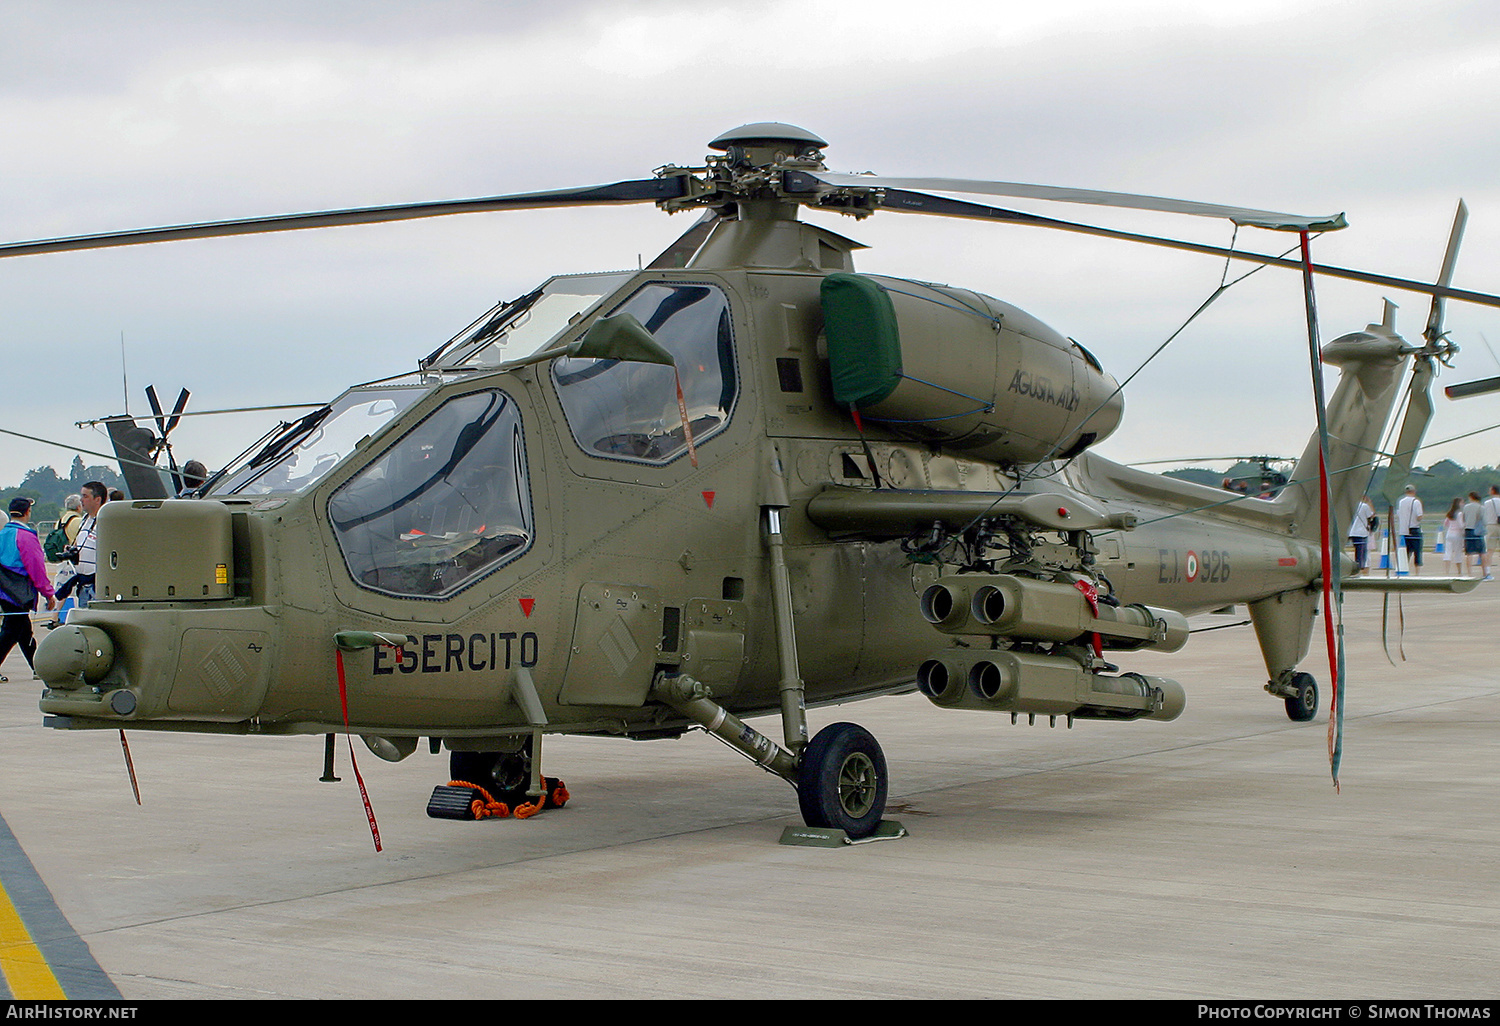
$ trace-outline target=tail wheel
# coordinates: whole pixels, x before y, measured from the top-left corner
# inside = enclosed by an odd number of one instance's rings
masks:
[[[1292,678],[1291,682],[1297,693],[1285,699],[1285,705],[1288,717],[1295,722],[1309,722],[1316,716],[1319,706],[1319,694],[1315,679],[1310,673],[1298,672]]]
[[[872,834],[882,820],[888,792],[888,774],[885,760],[879,744],[867,730],[853,723],[834,723],[820,730],[804,751],[798,770],[798,797],[804,821],[809,826],[841,829],[855,840]]]

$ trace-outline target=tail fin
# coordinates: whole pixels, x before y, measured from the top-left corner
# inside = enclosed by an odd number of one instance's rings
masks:
[[[1367,482],[1386,425],[1397,402],[1407,357],[1413,350],[1394,330],[1394,305],[1387,301],[1383,321],[1337,339],[1323,347],[1323,362],[1341,367],[1341,379],[1327,406],[1329,445],[1327,466],[1331,496],[1331,532],[1337,552]],[[1267,597],[1248,606],[1269,675],[1268,692],[1288,699],[1288,710],[1294,719],[1311,718],[1296,684],[1295,669],[1308,650],[1318,596],[1313,590],[1301,589]],[[1297,536],[1315,542],[1321,538],[1319,440],[1315,430],[1296,466],[1291,481],[1275,501]]]
[[[1329,447],[1327,468],[1332,496],[1331,513],[1337,531],[1344,533],[1368,483],[1371,466],[1379,455],[1381,436],[1397,402],[1407,357],[1414,349],[1394,331],[1394,305],[1387,301],[1382,323],[1368,325],[1364,331],[1347,334],[1322,347],[1323,362],[1341,367],[1340,381],[1327,405]],[[1309,539],[1319,538],[1319,440],[1315,431],[1296,465],[1291,482],[1276,500],[1293,519],[1297,536]]]

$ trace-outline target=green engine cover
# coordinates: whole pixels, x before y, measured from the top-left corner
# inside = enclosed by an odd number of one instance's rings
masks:
[[[895,309],[884,287],[872,279],[857,274],[835,273],[824,277],[821,287],[821,299],[835,401],[844,406],[870,407],[887,398],[900,383],[902,371],[900,336]]]

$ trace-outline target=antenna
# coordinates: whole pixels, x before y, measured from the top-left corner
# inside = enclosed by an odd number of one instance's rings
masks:
[[[123,330],[121,330],[120,335],[121,358],[122,368],[122,384],[124,395],[125,411],[125,415],[129,417],[129,410],[128,399],[129,395],[128,380],[126,372],[125,345],[125,339]]]

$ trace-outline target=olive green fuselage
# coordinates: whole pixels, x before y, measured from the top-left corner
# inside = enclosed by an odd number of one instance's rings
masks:
[[[564,408],[565,361],[489,370],[476,366],[426,374],[426,390],[302,490],[109,504],[99,519],[100,596],[72,622],[104,629],[118,656],[105,680],[47,692],[41,707],[75,725],[307,733],[344,729],[334,634],[362,630],[405,636],[404,646],[359,649],[342,655],[349,728],[358,733],[445,737],[456,743],[536,729],[515,689],[534,686],[549,731],[655,735],[675,733],[686,721],[647,694],[658,673],[684,673],[709,686],[715,701],[740,714],[776,711],[781,673],[765,528],[766,508],[782,509],[798,663],[808,705],[911,688],[918,663],[947,642],[918,613],[918,597],[944,567],[909,560],[898,539],[908,531],[830,530],[807,517],[808,501],[829,487],[998,494],[1018,488],[1135,519],[1135,528],[1092,531],[1095,565],[1120,599],[1192,613],[1304,589],[1317,574],[1316,555],[1292,501],[1222,504],[1230,495],[1143,474],[1084,453],[1061,470],[1026,481],[1027,465],[993,455],[1074,445],[1089,414],[1119,400],[1093,357],[1021,312],[960,289],[937,293],[924,337],[902,340],[909,353],[943,344],[945,315],[994,342],[967,366],[934,369],[949,381],[971,380],[988,410],[960,427],[862,422],[833,401],[819,289],[825,274],[852,270],[845,240],[797,222],[748,227],[717,242],[738,267],[640,271],[596,306],[599,314],[650,287],[672,296],[706,288],[728,304],[719,326],[723,408],[695,441],[685,440],[671,391],[651,392],[665,427],[594,438],[579,427],[582,405]],[[451,559],[367,570],[351,539],[386,507],[357,517],[348,512],[361,490],[395,476],[404,440],[461,397],[484,397],[514,421],[519,465],[509,470],[518,527],[482,572],[464,571],[463,545],[496,537],[494,523],[473,524]],[[207,503],[229,511],[228,558],[204,559],[203,546],[225,546],[180,512]],[[440,545],[454,535],[429,526],[391,535],[390,545]],[[582,335],[594,315],[575,317],[553,343],[558,348]],[[715,370],[678,361],[684,389]],[[674,437],[685,449],[660,460],[642,454]],[[410,567],[438,582],[416,594]],[[177,573],[190,584],[169,595],[159,589]],[[110,694],[123,687],[134,697],[126,713]]]

